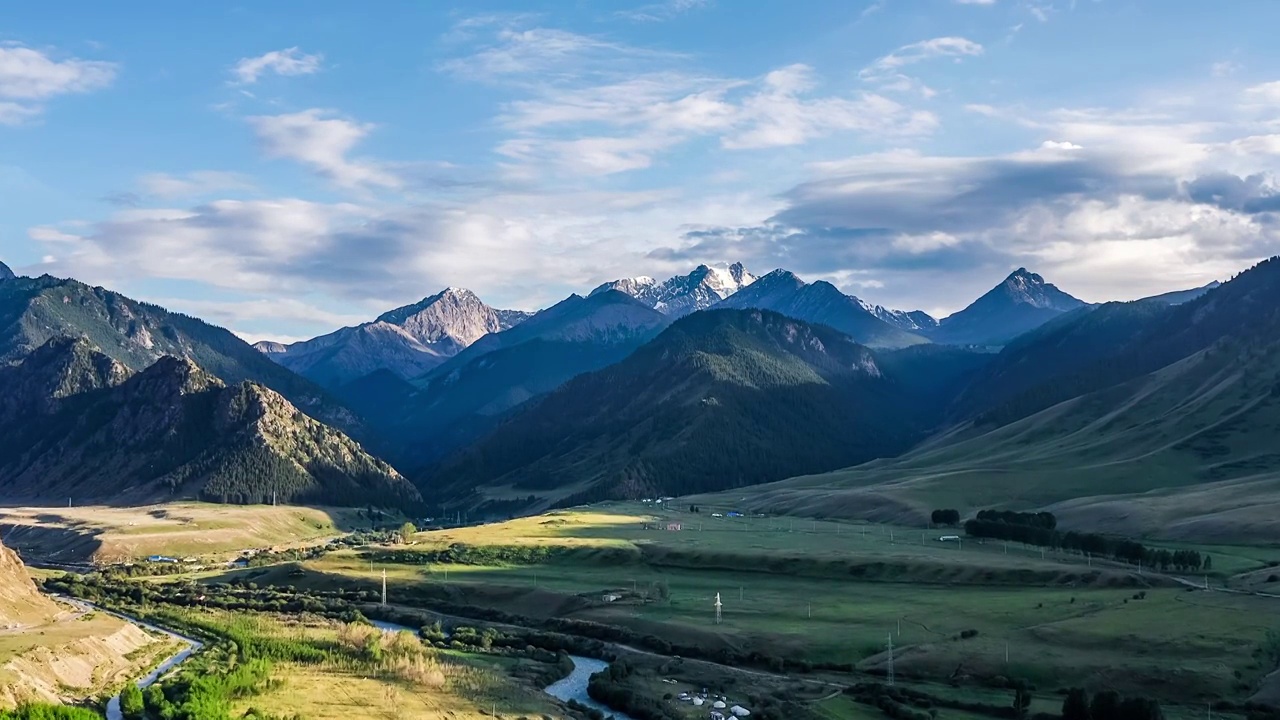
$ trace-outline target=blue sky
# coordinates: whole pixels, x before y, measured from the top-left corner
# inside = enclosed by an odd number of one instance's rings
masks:
[[[1280,4],[1269,0],[978,0],[578,2],[556,3],[306,2],[173,4],[169,2],[18,4],[0,10],[0,258],[22,274],[71,276],[210,319],[252,339],[309,337],[453,286],[469,287],[495,306],[534,309],[621,275],[676,275],[700,263],[744,262],[758,274],[780,266],[884,305],[944,314],[962,306],[1021,265],[1087,300],[1128,299],[1223,279],[1276,251],[1280,146],[1280,49],[1269,35],[1280,22]]]

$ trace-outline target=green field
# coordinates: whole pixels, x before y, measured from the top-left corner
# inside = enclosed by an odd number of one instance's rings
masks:
[[[1038,687],[1037,707],[1050,712],[1062,701],[1054,692],[1074,686],[1158,695],[1175,718],[1208,701],[1248,699],[1275,665],[1258,654],[1268,630],[1278,627],[1276,599],[1193,590],[1119,564],[1098,563],[1001,542],[939,542],[938,537],[955,531],[781,518],[714,518],[709,512],[663,511],[633,503],[559,512],[492,525],[418,534],[412,545],[386,549],[408,555],[379,555],[380,550],[335,552],[283,575],[274,568],[243,571],[241,576],[263,583],[377,588],[386,570],[391,602],[410,605],[445,598],[451,606],[488,608],[527,618],[589,620],[684,645],[785,657],[790,671],[805,664],[853,664],[861,671],[883,671],[892,635],[898,677],[928,683],[958,676],[975,689],[998,678],[1022,679]],[[1271,550],[1206,545],[1230,570],[1264,567]],[[430,559],[451,546],[458,555],[452,563]],[[716,625],[713,602],[719,592],[723,605],[722,622]]]

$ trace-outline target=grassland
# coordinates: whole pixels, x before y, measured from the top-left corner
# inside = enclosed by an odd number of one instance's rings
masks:
[[[733,502],[745,509],[804,516],[910,520],[925,519],[932,508],[953,507],[967,513],[986,507],[1048,508],[1075,529],[1188,542],[1275,544],[1280,536],[1280,473],[1273,445],[1280,407],[1269,394],[1276,375],[1272,356],[1228,351],[1198,354],[1128,383],[1067,401],[1000,427],[964,425],[924,443],[901,457],[692,499],[705,504]]]
[[[162,505],[135,507],[0,508],[0,525],[7,545],[19,550],[28,561],[64,563],[101,563],[129,561],[157,554],[181,557],[194,556],[207,559],[227,559],[247,549],[278,548],[313,543],[368,524],[360,519],[357,510],[292,507],[226,505],[206,503],[177,503]]]
[[[456,605],[490,608],[526,617],[589,620],[684,644],[784,656],[797,664],[851,664],[865,672],[883,672],[892,635],[898,676],[926,682],[954,679],[977,688],[1005,676],[1032,682],[1044,695],[1071,685],[1160,696],[1173,718],[1209,699],[1246,699],[1273,668],[1256,653],[1268,630],[1277,627],[1275,599],[1191,590],[1127,567],[1089,563],[1080,558],[995,542],[939,543],[940,530],[785,518],[712,518],[709,513],[659,511],[637,504],[617,504],[594,509],[564,511],[492,525],[418,534],[397,563],[375,552],[343,551],[304,563],[288,572],[287,583],[313,587],[341,585],[376,588],[385,569],[392,603],[436,596]],[[1212,546],[1231,570],[1266,566],[1271,550]],[[287,581],[269,568],[246,572],[259,583]],[[723,602],[723,623],[715,625],[713,603],[718,592]],[[434,560],[451,548],[457,561]],[[476,562],[488,556],[514,558],[508,561]],[[1037,702],[1060,703],[1051,695]]]

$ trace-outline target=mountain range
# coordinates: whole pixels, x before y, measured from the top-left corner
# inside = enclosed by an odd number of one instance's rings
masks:
[[[286,345],[270,342],[260,342],[254,346],[276,362],[328,388],[338,387],[380,370],[387,370],[405,380],[416,377],[437,366],[486,335],[509,329],[528,318],[530,313],[508,310],[496,310],[486,305],[473,293],[464,289],[449,288],[416,303],[386,312],[371,322],[345,328],[309,340]]]
[[[250,503],[274,495],[281,501],[418,507],[425,501],[502,515],[591,499],[734,491],[734,504],[767,510],[918,520],[930,506],[1054,508],[1082,527],[1173,534],[1212,527],[1226,539],[1280,530],[1252,513],[1280,502],[1280,459],[1268,442],[1280,428],[1280,367],[1272,360],[1280,346],[1280,265],[1268,261],[1226,282],[1126,303],[1085,304],[1027,269],[1018,269],[965,309],[942,319],[867,303],[821,280],[810,283],[783,269],[757,277],[741,265],[705,266],[668,280],[618,279],[534,313],[493,309],[468,290],[450,288],[362,323],[302,343],[249,345],[222,328],[69,279],[0,276],[0,493],[42,502],[69,496],[140,503],[177,496]]]
[[[1016,339],[983,368],[957,398],[948,427],[901,457],[755,488],[746,506],[783,511],[919,519],[930,506],[1048,508],[1075,526],[1131,535],[1238,542],[1272,539],[1280,529],[1280,454],[1273,449],[1280,419],[1280,260],[1265,261],[1221,286],[1186,295],[1193,299],[1172,305],[1163,297],[1081,308]]]
[[[494,426],[506,412],[524,402],[551,391],[577,375],[605,367],[623,359],[661,331],[671,319],[620,291],[603,291],[585,298],[573,295],[512,328],[484,336],[430,372],[414,380],[418,388],[396,391],[388,378],[362,384],[345,390],[352,404],[384,432],[386,454],[403,467],[420,468],[469,443]],[[363,404],[360,395],[374,399],[374,403]]]
[[[664,495],[753,484],[823,467],[836,467],[907,448],[919,421],[904,396],[901,380],[888,377],[871,351],[829,327],[810,324],[769,311],[722,309],[687,315],[624,360],[603,370],[579,376],[526,409],[443,469],[437,480],[450,495],[479,490],[507,497],[536,496],[542,505],[573,500]]]

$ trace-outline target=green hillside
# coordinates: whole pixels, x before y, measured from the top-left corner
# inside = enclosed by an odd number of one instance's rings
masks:
[[[909,446],[930,423],[933,405],[904,378],[886,373],[873,353],[832,329],[757,310],[715,310],[686,316],[619,364],[573,380],[516,416],[422,483],[441,496],[479,486],[474,504],[496,501],[539,505],[608,497],[636,497],[735,488],[900,452]],[[919,358],[894,358],[885,366],[933,365],[923,353]]]
[[[752,489],[750,508],[829,515],[880,516],[920,520],[934,507],[1054,507],[1076,526],[1167,536],[1236,539],[1274,538],[1280,527],[1280,453],[1274,444],[1280,429],[1280,265],[1265,263],[1193,302],[1163,312],[1145,305],[1096,310],[1057,327],[1047,327],[1009,348],[983,372],[988,374],[969,390],[1002,375],[1031,388],[898,458]],[[1077,352],[1075,364],[1053,356],[1063,352]],[[1111,353],[1095,338],[1114,338]]]
[[[136,375],[79,339],[55,338],[29,355],[21,364],[0,369],[0,491],[12,503],[68,498],[113,503],[193,498],[237,502],[291,501],[346,505],[393,505],[417,500],[417,492],[394,469],[364,452],[356,442],[304,414],[274,391],[250,381],[227,386],[187,360],[166,356]]]

